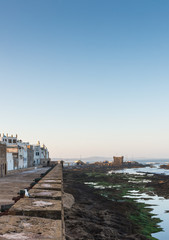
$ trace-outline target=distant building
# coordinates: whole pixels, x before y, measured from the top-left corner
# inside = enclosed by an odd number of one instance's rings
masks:
[[[115,165],[119,166],[123,164],[123,161],[124,157],[123,156],[119,157],[114,157],[116,156],[113,157],[114,161],[114,165]]]
[[[41,146],[40,159],[41,165],[45,166],[49,166],[50,164],[49,152],[46,146],[43,144],[42,148]]]
[[[7,171],[15,170],[14,169],[14,163],[13,154],[10,152],[6,152],[7,160]]]
[[[45,145],[41,146],[39,141],[38,144],[34,145],[30,145],[29,142],[22,142],[22,140],[18,140],[18,136],[17,135],[15,136],[6,134],[0,134],[0,143],[5,145],[6,147],[6,158],[7,166],[6,166],[8,171],[18,169],[30,167],[35,166],[42,164],[43,166],[47,166],[50,165],[49,151]]]
[[[4,135],[0,134],[0,141],[1,143],[5,143],[6,144],[6,148],[7,164],[7,168],[8,172],[10,170],[18,169],[18,148],[17,144],[18,140],[17,139],[17,134],[16,136],[5,134],[7,135],[3,134]]]
[[[4,135],[6,134],[1,135],[0,133],[0,141],[6,143],[6,145],[10,145],[8,146],[12,145],[16,145],[17,143],[17,135],[14,137],[13,135],[9,136],[8,134]]]
[[[2,177],[6,175],[7,173],[7,168],[6,153],[6,144],[2,143],[0,143],[0,177]]]
[[[27,145],[27,166],[30,167],[34,166],[34,152],[33,145]]]
[[[9,146],[6,147],[7,157],[7,163],[10,169],[10,170],[14,170],[19,168],[18,152],[18,146],[16,145],[11,146],[13,145]],[[12,167],[13,164],[13,169],[11,169]]]
[[[79,160],[74,162],[78,165],[85,165],[85,163],[83,161]]]
[[[109,164],[109,162],[110,161],[106,160],[104,161],[103,162],[104,166],[105,165]]]
[[[41,151],[40,142],[38,141],[39,142],[35,145],[33,145],[34,153],[34,164],[33,162],[34,166],[40,165],[41,160],[40,162],[41,156]]]
[[[26,168],[28,167],[27,160],[27,147],[29,144],[29,142],[22,142],[20,139],[20,142],[19,140],[17,144],[18,146],[18,165],[19,169],[22,168]]]

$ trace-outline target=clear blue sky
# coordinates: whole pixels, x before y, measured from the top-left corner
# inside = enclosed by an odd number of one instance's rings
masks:
[[[0,119],[0,133],[18,134],[20,139],[34,143],[39,140],[48,146],[51,157],[74,157],[123,155],[127,157],[169,157],[169,9],[169,0],[163,0],[49,0],[0,0],[0,94],[1,98]]]

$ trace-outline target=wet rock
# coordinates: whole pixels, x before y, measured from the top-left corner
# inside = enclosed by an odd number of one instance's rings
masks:
[[[64,209],[65,208],[66,208],[70,209],[75,202],[75,200],[72,194],[64,193],[62,198],[63,202]]]

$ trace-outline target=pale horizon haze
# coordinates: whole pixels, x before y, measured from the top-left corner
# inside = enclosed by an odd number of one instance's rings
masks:
[[[33,144],[39,140],[48,147],[51,158],[74,158],[94,156],[101,156],[110,157],[114,155],[123,155],[128,158],[169,158],[169,1],[165,0],[105,0],[31,0],[27,1],[17,0],[0,0],[0,95],[1,99],[0,116],[0,133],[18,134],[18,138]]]

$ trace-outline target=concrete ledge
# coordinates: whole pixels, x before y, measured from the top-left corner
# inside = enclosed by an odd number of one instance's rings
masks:
[[[59,177],[57,176],[62,177],[62,170],[58,170],[58,168],[55,172],[53,169],[44,177],[48,177],[46,176],[51,177]]]
[[[61,181],[63,179],[62,176],[51,176],[45,175],[47,176],[43,177],[43,180],[60,180]]]
[[[18,216],[4,216],[0,217],[0,240],[10,240],[8,239],[14,240],[12,239],[19,240],[31,240],[35,239],[52,240],[62,240],[62,222],[61,220],[57,220],[38,218],[34,217]]]
[[[32,189],[37,189],[52,190],[61,190],[62,187],[61,184],[57,184],[45,183],[38,183],[32,187],[34,188]]]
[[[51,173],[50,171],[47,176],[50,177],[59,177],[57,176],[62,177],[61,169],[59,172],[57,169],[57,172],[53,172],[51,169]]]
[[[41,183],[54,184],[61,184],[62,182],[62,180],[60,179],[55,180],[57,179],[54,180],[53,178],[53,180],[49,179],[44,179],[43,177],[43,179],[38,182],[38,183],[43,184]]]
[[[62,204],[60,200],[43,199],[31,198],[22,198],[10,208],[9,213],[11,215],[20,215],[38,217],[46,218],[55,219],[61,220],[61,214]]]
[[[31,189],[30,191],[29,189],[30,198],[37,198],[50,199],[61,200],[62,192],[60,191],[51,190]]]

